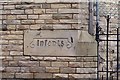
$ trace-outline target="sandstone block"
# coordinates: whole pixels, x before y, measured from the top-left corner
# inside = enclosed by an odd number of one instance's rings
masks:
[[[2,73],[2,78],[14,78],[14,73]]]
[[[16,19],[16,15],[7,15],[7,19]]]
[[[76,58],[74,57],[57,57],[57,61],[76,61]]]
[[[71,25],[69,24],[54,24],[52,25],[54,29],[71,29]]]
[[[9,72],[13,73],[20,72],[20,67],[8,67],[6,68],[6,72],[10,73]]]
[[[44,15],[39,15],[39,19],[52,19],[52,14],[42,14]]]
[[[33,78],[33,73],[17,73],[15,74],[16,78],[22,78],[20,79],[25,78]]]
[[[42,4],[42,8],[45,9],[51,8],[51,4]]]
[[[24,10],[11,10],[11,14],[24,14]]]
[[[59,67],[46,67],[46,72],[51,73],[59,73]]]
[[[46,9],[46,13],[58,13],[58,10],[56,9]]]
[[[42,27],[39,25],[30,25],[30,29],[34,29],[32,30],[36,29],[40,29]]]
[[[37,24],[41,23],[45,23],[45,21],[43,20],[35,20],[35,23]],[[36,26],[37,25],[32,25],[32,26]]]
[[[52,78],[52,74],[50,73],[34,73],[34,78]]]
[[[86,79],[90,78],[90,74],[69,74],[70,79],[71,78],[82,79]]]
[[[15,9],[15,5],[4,5],[4,9]]]
[[[65,68],[60,68],[60,72],[63,73],[75,73],[75,68],[71,68],[67,67]]]
[[[16,26],[14,25],[8,25],[7,28],[9,30],[15,30],[16,28]]]
[[[52,62],[52,66],[55,67],[68,67],[68,62]]]
[[[19,55],[19,56],[23,55],[23,52],[14,51],[10,51],[10,55]]]
[[[61,13],[79,13],[79,10],[77,9],[59,9],[58,12]]]
[[[68,78],[68,74],[53,74],[53,78]]]
[[[22,22],[20,23],[28,25],[31,24],[35,24],[35,21],[33,20],[22,20]]]
[[[56,57],[44,57],[44,60],[47,61],[55,61],[56,59]]]
[[[18,40],[19,39],[23,39],[23,35],[8,35],[4,36],[5,35],[1,36],[2,39],[6,39],[10,40],[14,39]]]
[[[53,19],[72,19],[72,14],[53,14]]]
[[[30,72],[32,72],[37,73],[35,72],[40,73],[45,73],[45,67],[30,67]]]
[[[39,62],[37,61],[19,61],[19,66],[28,67],[32,67],[30,66],[34,67],[32,66],[38,67],[39,66]]]
[[[11,25],[20,24],[21,24],[20,21],[21,20],[12,20],[8,19],[10,20],[3,20],[3,24]]]
[[[62,20],[61,18],[60,23],[62,23],[66,24],[67,23],[76,24],[80,23],[78,20],[74,19],[68,19]]]
[[[30,60],[30,57],[28,56],[14,56],[14,60],[17,61],[21,61]]]
[[[19,67],[18,61],[9,61],[8,65],[9,63],[9,67]]]
[[[34,10],[33,12],[33,9],[26,9],[25,12],[25,14],[33,14]]]
[[[38,15],[28,15],[28,19],[38,19]]]
[[[21,73],[29,73],[30,72],[30,68],[29,70],[30,67],[21,67],[20,70]]]
[[[17,19],[27,19],[27,15],[17,15]]]
[[[96,68],[77,68],[77,73],[87,73],[92,74],[96,74],[97,70]]]
[[[15,50],[19,51],[23,51],[23,45],[2,45],[2,50],[7,51],[14,50],[17,51]]]
[[[29,29],[29,25],[26,24],[26,25],[16,25],[17,30],[26,30],[26,29]],[[25,23],[24,23],[25,24]]]
[[[44,14],[45,13],[45,9],[34,9],[34,14]]]
[[[67,8],[71,8],[71,4],[51,4],[51,8],[55,8],[62,9]]]
[[[23,35],[23,31],[11,31],[10,30],[11,34],[15,35],[13,34],[19,35]]]
[[[47,61],[40,61],[40,66],[43,67],[50,67],[51,66],[51,62]]]
[[[69,65],[69,67],[74,67],[72,68],[77,67],[75,68],[79,67],[83,67],[83,62],[70,62]]]
[[[43,58],[43,57],[31,56],[31,60],[41,60],[42,62]]]
[[[3,45],[1,44],[6,45],[8,44],[8,40],[0,40],[0,45]]]

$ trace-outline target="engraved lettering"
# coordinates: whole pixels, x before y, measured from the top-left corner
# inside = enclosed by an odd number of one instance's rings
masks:
[[[44,41],[40,41],[40,46],[44,46]]]

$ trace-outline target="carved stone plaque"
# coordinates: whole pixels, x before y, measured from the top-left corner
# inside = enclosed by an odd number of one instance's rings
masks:
[[[24,31],[24,54],[27,55],[33,55],[48,56],[77,56],[81,54],[76,54],[76,45],[78,41],[78,31],[76,30],[52,30],[54,31],[48,30],[42,30],[38,31],[32,30],[28,30]]]

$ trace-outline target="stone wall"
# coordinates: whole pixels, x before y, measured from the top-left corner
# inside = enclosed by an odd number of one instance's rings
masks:
[[[27,0],[22,1],[20,0],[16,0],[12,1],[4,2],[1,3],[2,17],[1,22],[2,20],[2,25],[3,29],[0,32],[0,38],[2,39],[0,42],[2,51],[2,55],[0,58],[2,61],[2,68],[1,70],[3,79],[15,79],[13,80],[22,79],[47,79],[45,78],[51,79],[56,78],[58,79],[69,78],[74,80],[75,78],[78,79],[83,79],[87,78],[88,79],[92,79],[97,77],[96,71],[97,63],[97,57],[95,56],[81,56],[73,57],[75,56],[69,57],[70,56],[65,57],[57,56],[51,57],[53,56],[37,56],[25,55],[24,52],[24,30],[31,30],[52,29],[75,29],[77,32],[77,29],[87,30],[88,20],[88,3],[84,2],[86,3],[70,0],[37,0],[33,1]]]

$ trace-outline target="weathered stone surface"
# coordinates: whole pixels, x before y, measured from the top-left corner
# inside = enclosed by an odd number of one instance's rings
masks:
[[[28,67],[34,66],[37,67],[39,66],[39,62],[37,61],[19,61],[19,66]]]
[[[38,15],[28,15],[28,19],[38,19]]]
[[[11,14],[24,14],[24,10],[11,10]]]
[[[35,21],[33,20],[22,20],[22,22],[20,23],[28,25],[31,24],[35,24]]]
[[[70,74],[68,75],[72,78],[81,79],[91,79],[89,78],[94,79],[95,78],[96,80],[96,74]]]
[[[52,25],[53,29],[71,29],[71,25],[69,24],[54,24]]]
[[[61,14],[57,13],[59,14],[53,14],[53,19],[72,19],[72,14]]]
[[[27,15],[17,15],[17,19],[27,19]],[[28,12],[29,12],[29,11],[28,10]]]
[[[45,9],[34,9],[34,14],[44,14],[45,13]]]
[[[79,10],[77,9],[59,9],[58,12],[61,13],[79,13]]]
[[[10,25],[16,25],[14,24],[18,25],[17,24],[19,25],[20,24],[20,20],[12,20],[8,19],[10,20],[3,20],[3,24]]]
[[[51,66],[51,62],[49,61],[40,61],[40,66],[43,67],[50,67]]]
[[[52,66],[55,67],[68,67],[68,62],[52,62]]]
[[[74,67],[72,68],[76,67],[75,68],[79,67],[83,67],[83,62],[70,62],[69,65],[69,67]]]
[[[8,40],[0,40],[0,45],[3,45],[1,44],[6,45],[8,44]]]
[[[26,9],[25,12],[25,14],[33,14],[34,13],[33,9]]]
[[[2,78],[11,78],[9,79],[14,78],[14,73],[2,73]]]
[[[8,25],[7,28],[9,30],[15,30],[16,28],[16,26],[14,25]]]
[[[16,15],[9,15],[8,14],[7,19],[16,19]]]
[[[56,9],[46,9],[46,13],[57,13],[59,11]]]
[[[81,23],[77,20],[73,19],[68,19],[62,20],[61,18],[60,23],[65,23],[63,24],[70,23],[68,24],[72,23],[70,24],[76,24]]]
[[[9,72],[13,73],[20,72],[20,67],[7,67],[5,71],[9,73]]]
[[[15,50],[19,51],[23,51],[23,46],[19,45],[2,45],[2,50],[6,51],[10,50],[8,51],[13,50],[14,50],[17,51]]]
[[[29,73],[30,72],[30,68],[28,67],[21,67],[20,70],[21,73]]]
[[[43,20],[37,19],[39,20],[35,20],[36,24],[45,23],[45,20]],[[40,25],[32,25],[30,26],[31,30],[33,28],[34,29],[34,26],[36,27],[37,26],[42,26]],[[32,26],[33,26],[33,27],[32,27]]]
[[[18,45],[19,43],[19,45],[23,44],[23,40],[11,40],[10,39],[9,44]]]
[[[75,73],[75,68],[71,68],[67,67],[65,68],[60,68],[60,72],[63,73]]]
[[[34,78],[52,78],[52,74],[50,73],[34,73]]]
[[[39,73],[45,73],[46,70],[45,67],[30,67],[30,72]]]
[[[39,19],[52,19],[52,14],[42,14],[44,15],[39,15]]]
[[[43,60],[44,58],[43,57],[31,56],[31,60]]]
[[[33,78],[33,73],[16,73],[15,76],[17,78],[22,78],[20,79],[25,78]]]
[[[11,34],[16,35],[23,35],[23,31],[11,31],[10,30]]]
[[[58,9],[63,8],[63,9],[66,8],[71,8],[71,4],[51,4],[51,8],[60,8]]]
[[[23,52],[14,51],[10,51],[10,55],[23,55]]]
[[[77,73],[83,73],[96,74],[97,72],[97,68],[77,68]]]
[[[68,78],[68,74],[53,74],[53,78]]]
[[[75,52],[75,49],[74,48],[76,44],[78,39],[77,40],[77,36],[74,36],[78,34],[77,33],[76,31],[70,31],[71,33],[70,35],[68,30],[67,33],[65,30],[57,31],[48,31],[48,29],[46,34],[46,30],[42,31],[25,31],[24,34],[25,32],[24,37],[24,44],[25,42],[24,47],[25,53],[23,54],[30,55],[41,55],[48,56],[46,55],[53,56],[77,56]],[[61,34],[58,33],[62,32],[61,33]],[[45,40],[45,44],[44,42]],[[36,43],[37,41],[37,45]],[[46,50],[47,48],[47,52]],[[39,49],[39,53],[38,51]],[[56,52],[57,50],[57,54]]]
[[[15,9],[15,5],[4,5],[4,9]]]
[[[84,62],[83,65],[85,67],[97,67],[97,62]]]
[[[6,35],[4,36],[5,35],[1,36],[2,39],[11,40],[16,40],[14,39],[20,40],[18,39],[23,39],[23,35]]]
[[[44,60],[47,61],[56,61],[57,60],[56,57],[44,57]]]
[[[46,72],[51,73],[59,73],[59,67],[46,67]]]
[[[76,58],[74,57],[57,57],[57,61],[76,61]]]
[[[42,8],[45,9],[51,8],[51,4],[42,4]]]
[[[16,26],[17,30],[24,30],[29,29],[29,25],[26,24],[26,25],[18,25]],[[25,24],[25,22],[23,23]]]
[[[14,56],[14,60],[17,61],[24,61],[22,60],[26,61],[24,60],[30,60],[30,57],[28,56]]]

